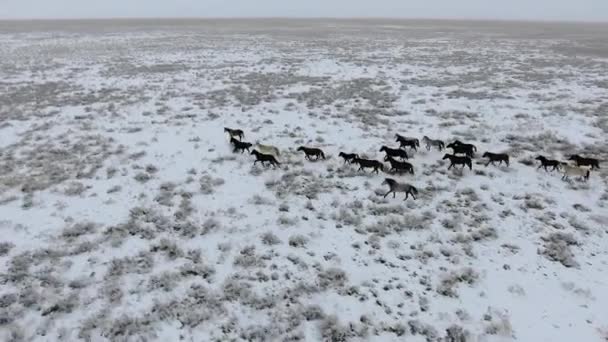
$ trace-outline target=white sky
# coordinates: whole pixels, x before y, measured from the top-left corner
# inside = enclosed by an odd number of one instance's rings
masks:
[[[93,18],[116,17],[383,17],[428,18],[486,19],[560,20],[608,21],[608,0],[0,0],[0,18]]]

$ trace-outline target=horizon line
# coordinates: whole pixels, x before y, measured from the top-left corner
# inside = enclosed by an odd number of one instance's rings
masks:
[[[156,20],[160,21],[169,20],[335,20],[339,21],[354,20],[387,20],[432,21],[462,21],[485,22],[511,22],[516,23],[520,22],[537,23],[553,23],[608,24],[608,20],[593,20],[563,19],[499,18],[481,18],[475,17],[471,18],[461,17],[393,17],[386,16],[346,17],[318,16],[211,16],[207,17],[201,16],[195,16],[189,17],[183,16],[144,16],[138,17],[120,16],[114,17],[32,17],[4,18],[0,17],[0,21],[9,21],[13,22],[22,21],[98,21],[127,20],[138,20],[142,21],[151,20]]]

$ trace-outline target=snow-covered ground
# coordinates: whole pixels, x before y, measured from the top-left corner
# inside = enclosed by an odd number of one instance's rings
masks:
[[[244,21],[0,23],[0,341],[169,341],[284,340],[327,341],[606,341],[608,337],[608,71],[608,25],[399,21]],[[380,145],[396,147],[395,132],[420,139],[425,135],[448,142],[458,139],[476,144],[478,151],[472,170],[448,170],[441,151],[421,149],[410,152],[416,175],[369,174],[341,162],[340,150],[381,160]],[[537,170],[535,157],[541,153],[564,161],[574,153],[600,158],[602,170],[592,172],[589,182],[562,181],[560,174]],[[282,167],[276,169],[253,166],[253,155],[232,153],[224,127],[244,129],[246,141],[280,147]],[[417,201],[383,196],[385,176],[415,185],[420,191]],[[509,153],[511,167],[484,166],[483,151]],[[328,159],[311,163],[295,150],[301,145],[323,148]]]

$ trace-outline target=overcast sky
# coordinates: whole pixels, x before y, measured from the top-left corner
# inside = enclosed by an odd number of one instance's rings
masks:
[[[0,0],[0,18],[92,18],[115,17],[371,17],[437,18],[557,20],[608,21],[608,0],[415,0],[251,0],[20,0]]]

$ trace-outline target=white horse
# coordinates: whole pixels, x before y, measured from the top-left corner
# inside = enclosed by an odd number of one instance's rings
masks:
[[[395,180],[391,178],[385,178],[382,184],[388,184],[390,189],[384,196],[385,197],[392,192],[394,199],[397,192],[402,192],[406,194],[404,200],[407,200],[409,195],[412,195],[413,199],[416,200],[415,194],[418,194],[418,190],[413,186],[409,184],[405,183],[400,183]]]
[[[280,152],[278,148],[274,146],[270,145],[268,145],[258,144],[260,143],[256,144],[255,149],[262,153],[263,154],[268,154],[272,155],[276,158],[278,159],[280,155]]]
[[[583,168],[576,166],[569,165],[563,162],[562,166],[563,170],[563,173],[562,180],[569,180],[569,176],[578,177],[583,180],[587,181],[589,178],[590,174],[590,170],[587,168]]]

